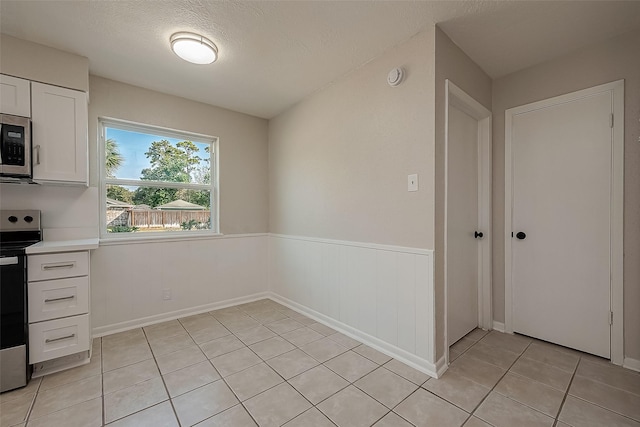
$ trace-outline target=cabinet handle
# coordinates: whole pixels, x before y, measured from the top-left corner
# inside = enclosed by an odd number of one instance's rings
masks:
[[[56,302],[66,300],[74,299],[75,298],[75,294],[70,296],[61,297],[57,298],[45,299],[44,301],[45,303]]]
[[[44,265],[43,268],[45,270],[62,269],[71,268],[75,267],[75,263],[73,261],[72,263],[68,263],[55,265]]]
[[[57,338],[51,339],[46,339],[45,342],[47,344],[67,339],[74,338],[75,337],[75,333],[69,335]]]
[[[34,149],[36,156],[36,165],[40,165],[40,145],[36,145],[34,148]]]

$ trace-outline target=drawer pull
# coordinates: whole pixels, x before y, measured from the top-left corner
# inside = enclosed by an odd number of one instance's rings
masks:
[[[44,265],[43,268],[45,270],[64,269],[70,268],[74,268],[75,267],[75,263],[73,262],[74,263],[69,263],[53,265]]]
[[[45,342],[47,344],[67,339],[74,338],[75,337],[75,333],[69,335],[57,338],[51,339],[46,339]]]
[[[45,299],[44,302],[47,303],[56,302],[66,300],[74,299],[75,297],[75,295],[70,295],[72,296],[61,297],[57,298]]]

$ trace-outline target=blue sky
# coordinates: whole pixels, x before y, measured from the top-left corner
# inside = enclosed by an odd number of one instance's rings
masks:
[[[115,178],[136,179],[140,179],[141,170],[150,166],[149,160],[144,154],[153,142],[165,139],[174,144],[183,140],[172,138],[112,128],[106,127],[106,138],[115,140],[118,144],[119,150],[124,159],[123,165],[115,172]],[[194,142],[200,149],[199,156],[204,158],[206,154],[204,150],[207,144]]]

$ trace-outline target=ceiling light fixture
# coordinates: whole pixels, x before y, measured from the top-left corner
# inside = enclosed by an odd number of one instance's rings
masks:
[[[196,64],[209,64],[217,60],[218,52],[216,45],[208,39],[198,34],[187,32],[179,32],[172,35],[170,38],[171,47],[175,54],[184,60]]]

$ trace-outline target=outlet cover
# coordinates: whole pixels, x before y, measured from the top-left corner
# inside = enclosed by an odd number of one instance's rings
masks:
[[[418,174],[412,174],[408,175],[408,190],[409,192],[418,191]]]
[[[170,300],[172,299],[171,290],[172,289],[164,289],[163,292],[163,300]]]

